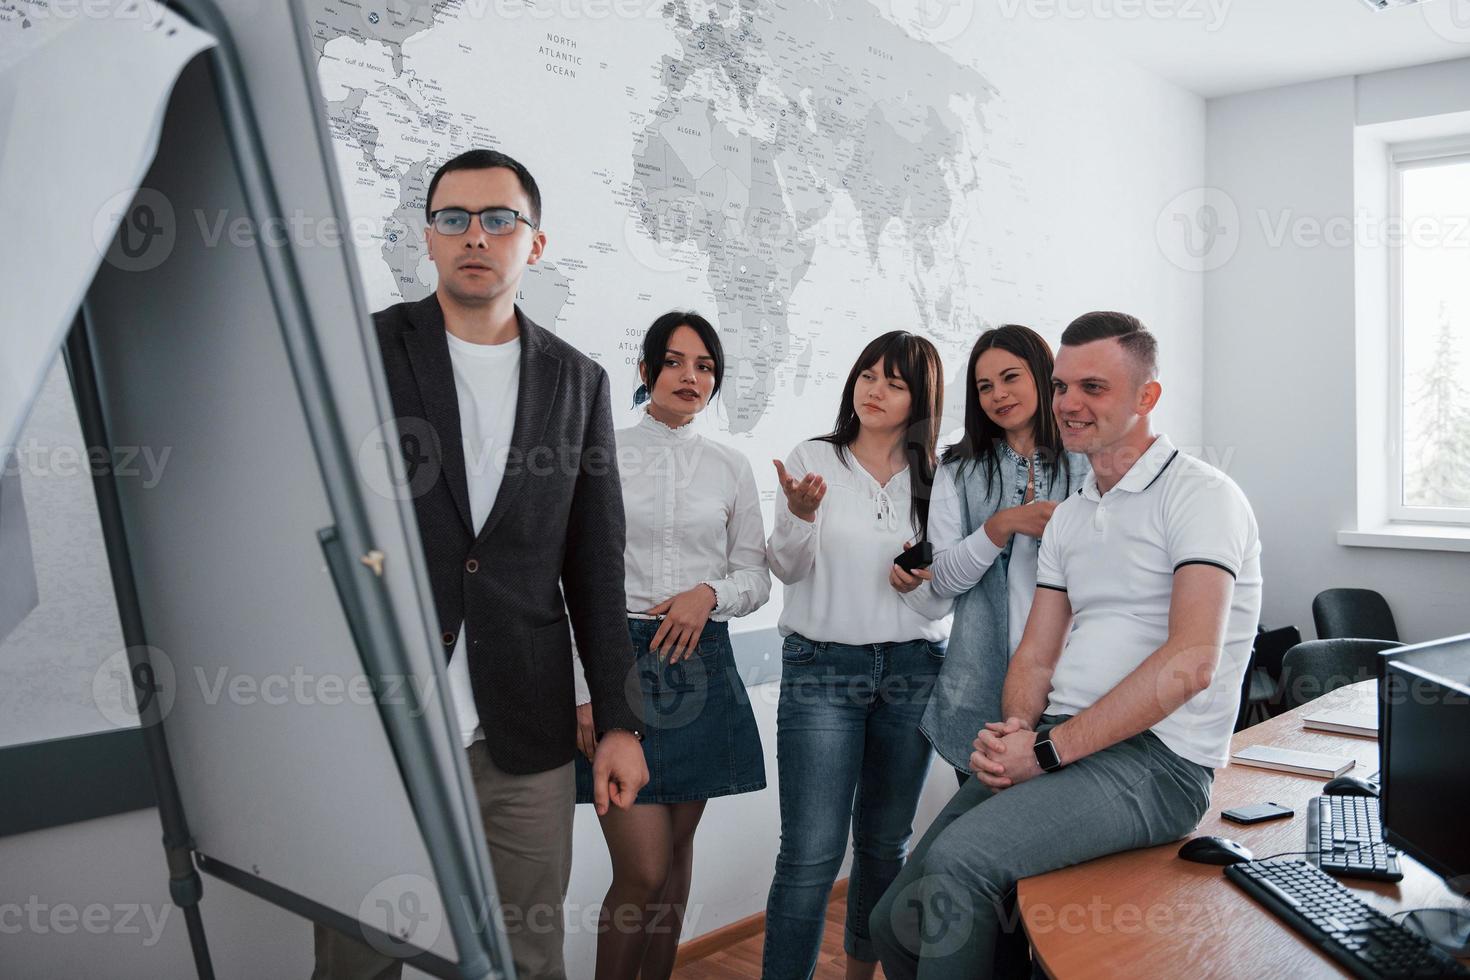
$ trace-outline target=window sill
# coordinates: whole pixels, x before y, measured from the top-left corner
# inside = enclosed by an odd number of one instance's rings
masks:
[[[1455,552],[1470,552],[1470,526],[1418,524],[1381,525],[1367,530],[1339,530],[1337,537],[1338,544],[1343,546]]]

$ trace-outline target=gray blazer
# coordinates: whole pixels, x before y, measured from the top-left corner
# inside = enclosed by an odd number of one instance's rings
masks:
[[[570,763],[577,749],[571,632],[575,633],[590,691],[597,730],[641,730],[641,700],[626,616],[623,561],[625,522],[615,450],[607,373],[599,365],[516,310],[521,340],[520,376],[511,450],[502,484],[483,527],[472,527],[457,396],[440,303],[433,294],[420,302],[398,304],[373,315],[446,657],[464,624],[471,686],[491,757],[505,771],[524,775]]]
[[[952,629],[944,663],[919,727],[943,759],[956,769],[966,770],[976,734],[987,722],[1002,721],[1001,696],[1009,661],[1008,565],[1014,541],[1010,541],[974,588],[956,598]],[[956,462],[944,465],[963,468],[957,473],[962,513],[962,533],[968,536],[999,510],[1023,503],[1027,468],[1002,454],[998,476],[991,482],[982,463]],[[1079,489],[1091,470],[1085,455],[1067,453],[1067,468],[1051,480],[1039,454],[1032,457],[1036,476],[1035,499],[1061,501]]]

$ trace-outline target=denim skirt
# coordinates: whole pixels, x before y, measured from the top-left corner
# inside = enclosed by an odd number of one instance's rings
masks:
[[[736,667],[727,623],[710,621],[704,627],[695,651],[671,665],[648,649],[661,621],[629,618],[628,626],[637,662],[643,703],[644,730],[643,747],[650,779],[636,797],[636,802],[662,804],[694,801],[761,790],[766,786],[763,749],[748,694]],[[579,751],[576,757],[577,802],[593,803],[591,764]]]

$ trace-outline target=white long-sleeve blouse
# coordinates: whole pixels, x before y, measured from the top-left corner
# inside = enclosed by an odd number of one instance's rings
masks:
[[[771,585],[765,554],[765,534],[758,492],[751,465],[743,453],[696,433],[691,423],[674,430],[645,413],[637,425],[616,431],[617,456],[626,521],[625,584],[628,612],[638,615],[702,583],[712,586],[718,601],[709,619],[724,622],[754,612],[769,600]],[[580,668],[576,670],[579,705],[590,700]]]
[[[813,640],[857,644],[925,639],[938,642],[947,637],[952,600],[936,595],[928,582],[909,594],[899,594],[889,583],[890,568],[907,541],[918,539],[910,519],[911,477],[908,468],[896,474],[883,486],[849,453],[844,461],[833,444],[809,440],[795,447],[785,465],[789,475],[799,480],[811,471],[821,475],[829,487],[812,523],[791,515],[784,498],[777,496],[774,527],[766,548],[771,571],[784,583],[784,604],[778,627],[783,636],[795,632]]]

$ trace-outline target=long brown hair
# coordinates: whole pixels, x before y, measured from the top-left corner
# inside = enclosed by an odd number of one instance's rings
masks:
[[[1052,405],[1053,353],[1043,337],[1027,326],[1008,324],[982,332],[972,349],[967,366],[964,434],[959,442],[946,449],[943,458],[946,463],[958,460],[983,467],[989,488],[999,473],[1000,460],[996,442],[1005,439],[1005,431],[983,411],[974,379],[977,361],[989,349],[1000,349],[1012,354],[1026,363],[1037,389],[1037,408],[1032,420],[1032,430],[1037,451],[1053,482],[1058,472],[1068,472],[1069,465]]]
[[[817,439],[835,445],[844,465],[849,465],[848,448],[857,437],[861,424],[853,404],[856,383],[862,372],[882,362],[887,377],[901,379],[908,388],[911,401],[903,438],[903,449],[911,470],[911,523],[921,537],[926,533],[928,509],[937,462],[936,447],[942,421],[943,383],[942,363],[937,349],[928,339],[906,331],[890,331],[870,342],[859,355],[846,381],[833,430]]]

